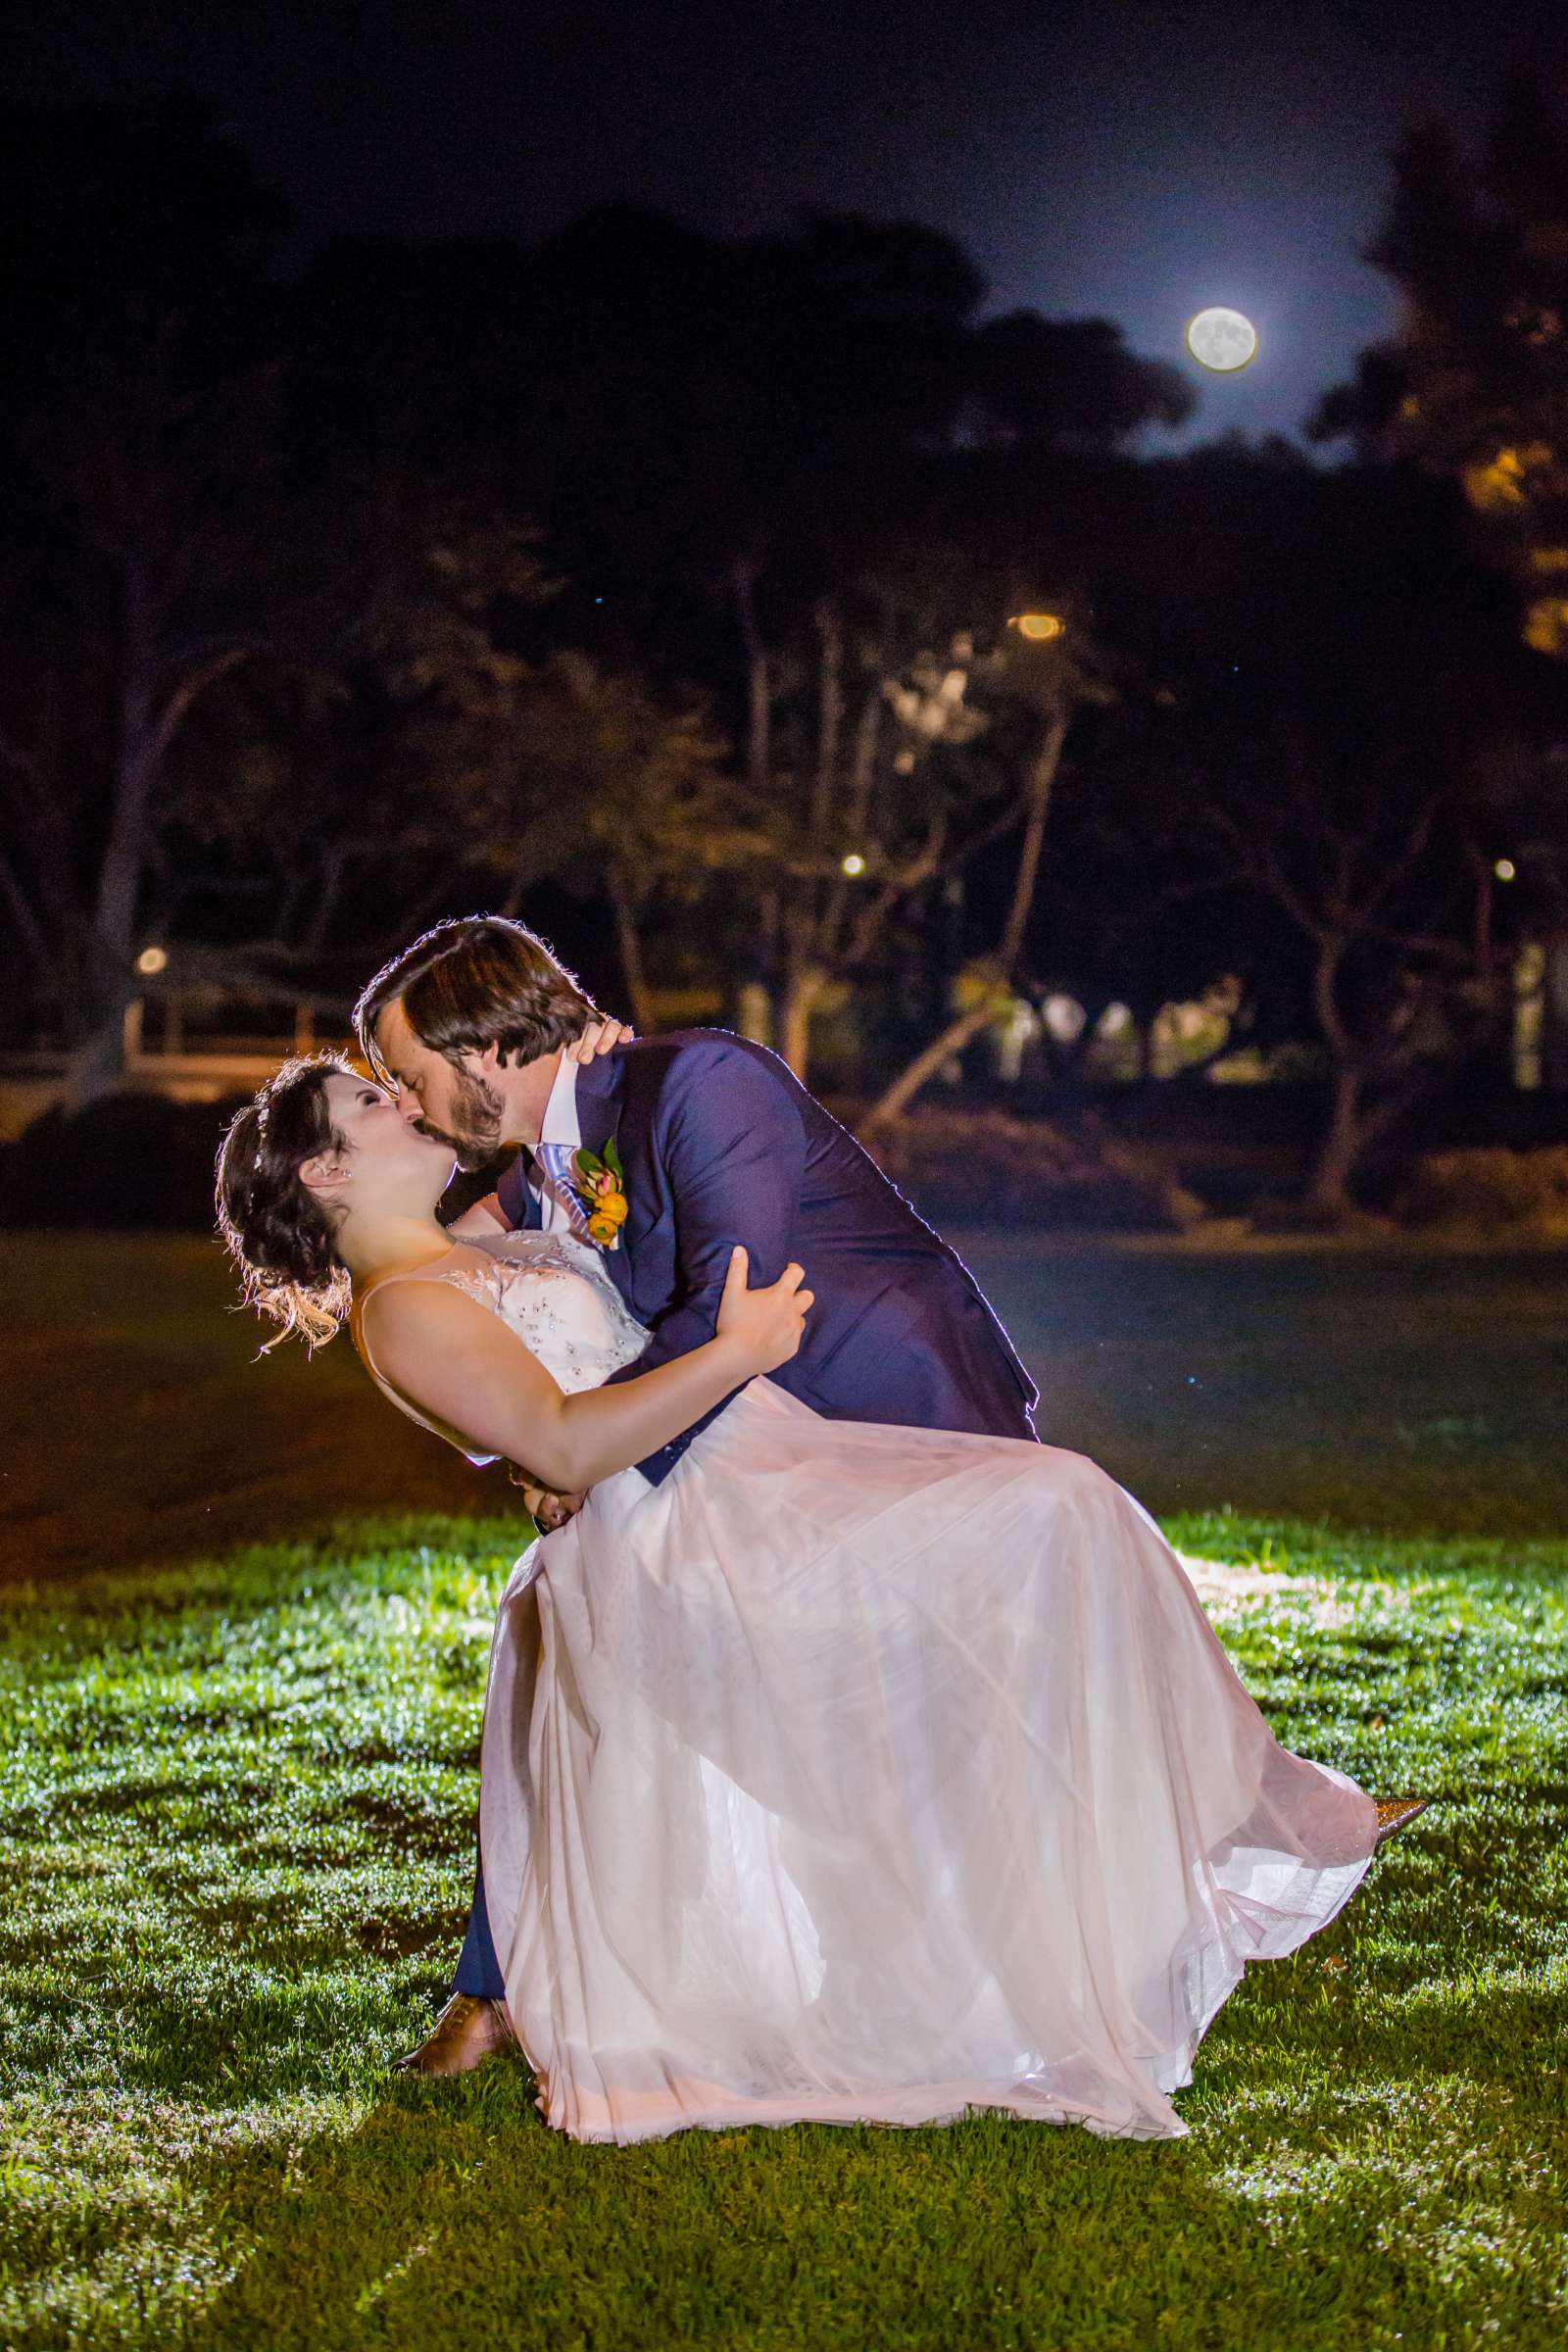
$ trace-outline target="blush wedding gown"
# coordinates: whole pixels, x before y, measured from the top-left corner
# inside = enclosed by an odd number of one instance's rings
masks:
[[[479,1823],[485,1890],[511,2016],[550,2123],[577,2139],[630,2142],[682,2130],[812,2121],[922,2125],[983,2107],[1129,2139],[1183,2135],[1170,2094],[1189,2082],[1196,2046],[1250,1960],[1287,1955],[1337,1914],[1362,1878],[1376,1842],[1376,1802],[1348,1778],[1280,1747],[1213,1634],[1182,1567],[1145,1509],[1083,1456],[1014,1439],[827,1420],[760,1377],[707,1427],[657,1489],[631,1468],[598,1484],[578,1516],[523,1552],[500,1601],[484,1718]],[[558,1234],[519,1233],[468,1245],[401,1279],[450,1282],[494,1309],[569,1392],[588,1389],[638,1355],[645,1342],[590,1244]]]

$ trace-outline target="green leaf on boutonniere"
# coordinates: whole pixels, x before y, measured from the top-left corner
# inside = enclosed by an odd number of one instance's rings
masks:
[[[603,1161],[615,1178],[618,1186],[624,1187],[624,1173],[615,1140],[612,1135],[607,1142],[604,1149]]]

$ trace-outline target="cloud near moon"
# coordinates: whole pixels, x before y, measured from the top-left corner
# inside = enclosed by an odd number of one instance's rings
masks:
[[[1250,321],[1241,313],[1223,306],[1202,310],[1188,323],[1185,339],[1192,356],[1208,370],[1231,373],[1247,366],[1257,353],[1257,335]]]

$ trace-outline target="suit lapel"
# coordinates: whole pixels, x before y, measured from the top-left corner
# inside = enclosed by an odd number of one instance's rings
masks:
[[[596,1153],[602,1153],[607,1141],[616,1133],[624,1088],[624,1072],[621,1054],[614,1051],[577,1069],[575,1095],[581,1143]]]
[[[630,1302],[632,1283],[631,1255],[638,1219],[637,1186],[621,1126],[625,1079],[624,1054],[618,1049],[579,1068],[574,1091],[582,1145],[601,1156],[607,1142],[614,1137],[625,1167],[629,1208],[628,1220],[617,1247],[601,1252],[608,1270],[622,1298]]]
[[[538,1230],[542,1223],[540,1209],[529,1181],[530,1155],[525,1149],[519,1149],[514,1158],[496,1183],[496,1197],[512,1230]]]

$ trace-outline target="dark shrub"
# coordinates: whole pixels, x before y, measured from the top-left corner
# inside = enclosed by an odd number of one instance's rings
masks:
[[[874,1157],[919,1211],[937,1224],[1006,1223],[1051,1230],[1093,1232],[1181,1232],[1202,1220],[1203,1204],[1177,1183],[1171,1166],[1155,1153],[1088,1130],[1072,1133],[1048,1121],[1023,1121],[1000,1110],[955,1111],[918,1109],[868,1144]]]
[[[1547,1147],[1519,1151],[1500,1147],[1437,1153],[1422,1159],[1398,1207],[1404,1221],[1418,1226],[1486,1231],[1507,1229],[1568,1233],[1568,1147]]]
[[[106,1097],[74,1113],[53,1110],[34,1122],[18,1141],[0,1147],[0,1227],[42,1226],[213,1230],[215,1161],[223,1130],[246,1097],[233,1096],[215,1102],[181,1103],[154,1094],[129,1092]],[[439,1207],[447,1221],[492,1190],[498,1170],[456,1176]]]
[[[237,1102],[181,1103],[147,1092],[107,1096],[77,1111],[52,1110],[33,1123],[0,1157],[0,1225],[210,1229],[213,1221],[214,1163],[221,1131]]]

